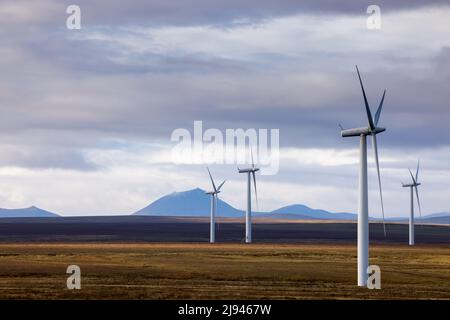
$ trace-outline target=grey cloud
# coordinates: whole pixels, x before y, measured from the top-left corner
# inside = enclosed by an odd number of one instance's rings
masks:
[[[26,145],[15,146],[7,145],[2,145],[0,148],[1,152],[0,161],[0,166],[15,166],[38,169],[54,168],[59,169],[68,169],[85,171],[96,170],[97,166],[92,163],[87,162],[80,150],[68,147],[57,147],[53,145],[51,148],[41,145],[34,146]]]
[[[233,20],[246,19],[251,21],[304,13],[337,14],[358,14],[365,15],[366,8],[374,1],[349,0],[345,1],[324,0],[320,1],[314,0],[295,1],[289,0],[270,0],[266,1],[254,0],[243,1],[239,0],[191,0],[177,1],[155,0],[137,0],[124,2],[119,0],[79,0],[75,3],[82,8],[83,21],[86,27],[97,25],[116,25],[120,24],[131,25],[137,24],[144,25],[173,25],[230,24]],[[75,2],[67,0],[46,0],[30,2],[26,0],[4,0],[0,6],[0,11],[4,16],[0,26],[12,27],[12,25],[31,30],[37,24],[53,28],[63,27],[67,16],[65,8]],[[380,6],[384,12],[399,10],[408,10],[420,7],[430,6],[449,5],[447,0],[379,0],[376,4]]]
[[[378,104],[382,89],[387,88],[388,92],[381,122],[389,129],[382,137],[384,148],[450,145],[448,102],[450,98],[448,82],[449,49],[444,47],[434,60],[418,61],[416,57],[405,60],[401,53],[389,52],[351,52],[344,54],[331,50],[322,53],[306,51],[299,57],[267,52],[256,53],[251,61],[228,59],[199,53],[172,55],[151,53],[126,52],[115,42],[84,40],[68,37],[64,30],[52,29],[48,32],[35,32],[24,38],[7,37],[8,45],[2,49],[0,88],[0,110],[5,116],[0,117],[0,131],[5,142],[35,140],[45,146],[58,145],[53,136],[58,135],[65,144],[75,148],[92,147],[96,141],[111,138],[154,140],[168,142],[172,130],[179,127],[191,128],[193,120],[204,120],[206,126],[221,128],[280,128],[282,146],[313,147],[352,147],[356,143],[350,139],[340,139],[338,122],[347,127],[364,125],[366,121],[361,94],[354,69],[354,63],[360,63],[372,108]],[[116,10],[131,18],[134,12],[143,16],[148,13],[167,18],[164,24],[171,24],[171,4],[156,2],[135,2],[133,6],[112,1],[104,2],[81,2],[87,9],[87,18],[98,10],[98,14],[122,24],[127,22],[114,15]],[[266,3],[254,7],[240,2],[234,7],[244,6],[250,15],[259,16],[251,10],[268,10],[275,16],[283,7],[300,6],[307,12],[322,9],[328,12],[354,12],[352,8],[362,6],[360,2],[348,1],[345,8],[330,2],[304,2],[300,5],[288,1],[275,4]],[[218,10],[224,6],[232,7],[233,3],[218,2],[215,7],[202,1],[206,11],[193,14],[191,5],[185,11],[178,7],[173,11],[195,21],[199,13],[221,22],[221,16],[210,15],[208,10]],[[420,78],[414,75],[417,64],[434,66],[436,73],[423,74]],[[431,2],[396,1],[391,8],[407,8],[407,3],[412,6],[425,5]],[[44,2],[36,11],[46,9],[52,2]],[[39,140],[33,135],[40,129]],[[51,17],[55,9],[47,9]],[[135,23],[145,23],[137,18]]]
[[[108,49],[100,42],[92,40],[85,42],[86,41],[72,42],[63,42],[67,45],[79,44],[76,48],[71,50],[70,55],[67,55],[67,48],[62,47],[58,50],[54,50],[47,48],[44,50],[40,49],[33,52],[44,57],[54,55],[58,58],[53,62],[64,68],[70,67],[71,69],[88,74],[144,74],[148,73],[163,74],[188,74],[192,73],[199,74],[224,72],[227,73],[233,73],[244,72],[249,69],[248,65],[239,61],[201,54],[191,54],[169,55],[153,53],[149,52],[145,53],[123,53]]]
[[[222,128],[234,127],[281,128],[282,142],[285,146],[349,146],[352,142],[340,141],[338,123],[347,127],[360,126],[366,123],[361,93],[353,65],[346,73],[327,74],[327,85],[318,81],[307,85],[301,76],[290,77],[285,74],[262,76],[257,73],[250,73],[245,76],[212,74],[198,75],[167,75],[160,74],[93,76],[86,78],[64,74],[49,77],[42,84],[37,81],[32,91],[14,98],[15,107],[7,108],[9,117],[2,117],[0,130],[6,133],[12,131],[20,135],[29,130],[40,129],[67,135],[82,135],[95,138],[107,136],[120,137],[138,137],[146,139],[169,139],[172,130],[179,127],[191,127],[194,120],[204,120],[207,126]],[[384,135],[385,145],[395,147],[399,145],[448,145],[450,135],[446,124],[450,121],[446,102],[450,99],[446,84],[439,79],[429,78],[421,80],[411,80],[407,75],[397,74],[396,69],[367,72],[362,68],[365,83],[372,109],[376,108],[383,88],[388,88],[385,108],[380,122],[389,129]],[[411,95],[411,92],[420,92],[420,95]]]
[[[442,48],[440,53],[436,56],[435,61],[435,72],[443,83],[441,84],[449,86],[450,80],[450,46],[446,46]]]

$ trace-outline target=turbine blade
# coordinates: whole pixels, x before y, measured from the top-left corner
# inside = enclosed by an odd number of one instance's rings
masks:
[[[251,154],[252,168],[256,167],[254,165],[254,161],[252,147],[251,148]]]
[[[257,194],[256,180],[255,173],[253,170],[252,172],[254,185],[255,193],[256,206],[258,211],[259,211],[258,197]]]
[[[365,105],[367,115],[368,119],[369,125],[372,130],[376,128],[375,127],[370,109],[367,99],[363,84],[361,78],[358,67],[356,66],[357,71],[361,87],[363,94]]]
[[[378,124],[382,109],[382,107],[383,105],[386,92],[386,91],[385,89],[380,103],[375,115],[375,125],[377,125]]]
[[[410,169],[408,169],[414,184],[416,184],[416,181]]]
[[[420,160],[418,160],[417,168],[416,171],[415,180],[418,181],[418,177],[420,162]]]
[[[416,196],[418,204],[419,210],[420,218],[422,218],[421,210],[421,206],[419,197],[418,190],[417,186],[413,187],[415,188]]]
[[[213,180],[212,176],[208,167],[207,168],[209,175],[209,176],[211,180],[212,185],[214,189],[214,191],[218,192],[217,191],[217,190]]]
[[[374,155],[376,166],[378,178],[379,190],[380,195],[382,212],[383,218],[383,225],[384,235],[386,238],[386,234],[385,219],[384,206],[382,192],[381,178],[380,176],[379,161],[378,157],[377,142],[376,135],[372,135],[373,143]]]
[[[221,187],[223,186],[226,181],[225,179],[219,186],[218,185],[217,191],[220,191]]]

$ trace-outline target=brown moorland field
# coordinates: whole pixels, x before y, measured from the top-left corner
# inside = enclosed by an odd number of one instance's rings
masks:
[[[404,245],[371,244],[370,263],[381,266],[382,290],[361,289],[356,287],[356,246],[352,244],[228,244],[132,243],[4,243],[0,245],[0,299],[351,299],[450,299],[450,247],[446,245],[418,245],[413,248]],[[82,272],[82,290],[67,290],[66,285],[66,267],[71,264],[79,265]]]

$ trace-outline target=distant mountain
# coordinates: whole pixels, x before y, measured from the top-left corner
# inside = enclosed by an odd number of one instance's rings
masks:
[[[450,215],[446,215],[448,216],[440,216],[430,217],[426,217],[422,219],[419,218],[417,222],[420,223],[424,223],[443,224],[450,224]]]
[[[146,207],[134,213],[134,215],[174,216],[210,216],[210,196],[206,194],[204,190],[197,188],[195,189],[183,192],[176,192],[162,197],[152,203]],[[242,217],[243,211],[236,209],[219,198],[218,201],[217,216],[226,217]]]
[[[424,219],[435,218],[450,217],[450,212],[438,212],[440,213],[435,213],[423,216]]]
[[[438,224],[450,224],[450,212],[438,212],[440,213],[436,213],[425,215],[421,217],[416,213],[415,216],[415,222],[419,224],[423,223]],[[398,218],[392,218],[387,220],[404,223],[408,223],[409,219],[409,217],[402,217]]]
[[[29,218],[38,217],[58,217],[58,215],[42,209],[38,208],[34,206],[32,206],[27,208],[13,209],[8,209],[0,208],[0,218],[10,218],[25,217]]]
[[[343,220],[356,220],[358,215],[351,213],[335,213],[319,209],[313,209],[305,205],[299,204],[294,205],[286,206],[276,210],[272,211],[270,214],[271,217],[283,216],[287,215],[291,218],[306,219],[320,219]]]
[[[134,213],[134,215],[172,216],[210,216],[210,196],[205,194],[204,190],[198,188],[183,192],[176,192],[160,198],[152,203],[148,206]],[[304,205],[299,204],[295,205],[287,206],[271,212],[254,212],[254,217],[261,217],[278,219],[293,220],[318,219],[355,220],[357,215],[349,213],[334,213],[318,209],[313,209]],[[223,217],[242,217],[244,211],[235,208],[219,198],[218,205],[217,215]]]
[[[205,194],[203,189],[195,189],[182,192],[177,192],[161,197],[146,207],[132,214],[134,215],[149,216],[210,216],[210,196]],[[337,213],[319,209],[314,209],[302,204],[296,204],[283,207],[279,209],[269,212],[253,212],[253,217],[270,218],[284,220],[308,220],[312,219],[323,220],[357,220],[357,214],[341,212]],[[243,217],[244,211],[235,208],[224,201],[219,199],[218,204],[217,216],[224,217]],[[450,213],[443,212],[427,215],[423,217],[423,223],[449,223],[450,217]],[[397,222],[403,222],[408,221],[406,217],[387,218],[386,221]],[[381,221],[381,218],[370,217],[370,221]],[[420,218],[416,217],[417,221]]]

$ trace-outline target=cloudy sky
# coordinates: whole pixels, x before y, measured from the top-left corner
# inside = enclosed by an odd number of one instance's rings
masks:
[[[184,1],[150,0],[125,1],[63,0],[1,0],[0,10],[0,208],[18,208],[34,205],[63,215],[126,214],[136,211],[161,196],[171,192],[210,187],[204,164],[175,165],[169,155],[174,145],[169,138],[176,128],[193,129],[193,120],[202,120],[205,128],[280,129],[280,169],[277,175],[259,177],[260,210],[272,210],[288,204],[299,203],[330,210],[357,212],[358,138],[340,138],[339,123],[348,128],[366,125],[362,96],[355,71],[355,63],[360,67],[371,107],[375,109],[385,87],[387,93],[380,124],[388,129],[378,137],[381,170],[387,216],[405,216],[408,211],[409,190],[401,188],[401,182],[408,182],[408,167],[413,169],[420,157],[422,168],[421,198],[424,214],[450,210],[450,6],[447,1],[404,0],[388,1],[318,1],[194,0]],[[210,165],[217,179],[228,178],[221,198],[240,208],[244,207],[245,177],[237,174],[235,165]],[[369,193],[371,215],[381,216],[372,153],[369,149]],[[75,3],[81,7],[81,30],[66,29],[66,7]],[[368,30],[366,9],[372,3],[381,7],[381,30]]]

